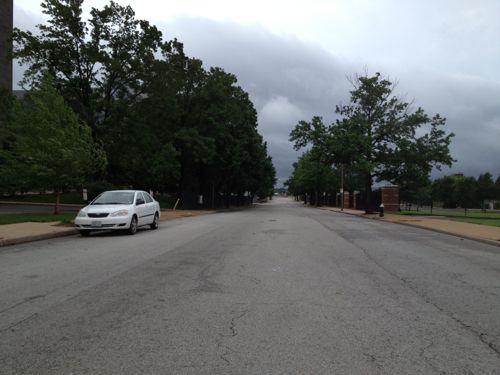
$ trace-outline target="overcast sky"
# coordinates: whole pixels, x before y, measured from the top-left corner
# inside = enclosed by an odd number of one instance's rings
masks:
[[[259,115],[259,130],[266,140],[281,182],[288,178],[298,155],[288,141],[288,134],[299,120],[308,120],[314,115],[321,115],[329,122],[333,121],[335,104],[349,100],[349,85],[346,78],[367,69],[371,73],[378,71],[398,81],[398,93],[422,107],[431,115],[438,113],[447,118],[447,130],[456,134],[452,144],[452,155],[457,161],[451,169],[446,168],[435,176],[457,172],[474,175],[489,171],[496,177],[500,171],[500,0],[422,0],[418,1],[384,0],[257,0],[251,1],[223,0],[185,0],[181,1],[117,0],[120,4],[133,6],[138,18],[147,19],[162,30],[165,39],[177,38],[184,43],[187,54],[203,60],[206,66],[218,66],[237,75],[240,85],[249,92]],[[33,29],[35,24],[43,21],[39,0],[15,0],[14,25],[22,29]],[[107,0],[85,0],[85,7],[103,7]],[[15,80],[20,80],[21,71],[17,68]]]

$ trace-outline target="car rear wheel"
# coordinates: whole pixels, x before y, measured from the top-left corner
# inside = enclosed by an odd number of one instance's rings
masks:
[[[158,213],[155,213],[153,221],[150,225],[150,228],[153,230],[157,229],[159,225],[159,220]]]
[[[131,220],[131,223],[129,228],[128,231],[129,234],[134,235],[137,231],[138,226],[137,217],[135,216],[133,216]]]
[[[90,235],[90,230],[79,230],[79,232],[82,237],[86,237]]]

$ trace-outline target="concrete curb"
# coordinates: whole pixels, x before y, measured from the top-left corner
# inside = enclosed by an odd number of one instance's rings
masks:
[[[78,232],[76,229],[70,228],[67,230],[58,232],[48,233],[38,234],[40,235],[34,235],[4,240],[0,239],[0,247],[25,243],[30,242],[55,238],[73,235],[77,234]]]
[[[368,219],[375,220],[387,223],[400,225],[412,227],[426,230],[431,231],[437,233],[444,234],[460,238],[478,242],[498,247],[500,247],[500,241],[496,241],[487,239],[480,238],[459,234],[439,229],[427,227],[409,223],[403,222],[385,220],[378,217],[367,217],[363,215],[342,211],[330,210],[326,208],[320,208],[320,209],[343,214],[360,217],[364,219]]]

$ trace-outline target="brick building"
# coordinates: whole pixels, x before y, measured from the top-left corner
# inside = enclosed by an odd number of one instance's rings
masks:
[[[0,87],[4,87],[12,91],[12,74],[13,76],[12,60],[7,58],[7,53],[11,48],[12,44],[10,40],[12,35],[13,23],[13,0],[0,0]]]

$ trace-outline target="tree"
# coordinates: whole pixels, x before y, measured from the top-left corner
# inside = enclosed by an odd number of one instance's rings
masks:
[[[175,40],[163,41],[161,32],[146,21],[136,19],[132,8],[119,5],[112,1],[101,9],[92,8],[88,22],[82,19],[82,0],[42,0],[43,11],[48,17],[48,22],[38,26],[38,33],[15,29],[14,34],[14,56],[27,66],[24,81],[25,87],[36,87],[44,73],[51,76],[57,91],[64,97],[67,104],[90,126],[94,140],[99,141],[106,151],[108,166],[106,178],[111,184],[172,192],[202,194],[209,189],[214,197],[216,191],[228,197],[246,192],[269,191],[271,181],[275,181],[275,172],[265,144],[257,129],[257,114],[247,93],[237,85],[237,78],[219,68],[203,69],[203,61],[185,56],[182,43]]]
[[[335,192],[339,186],[338,183],[338,176],[332,168],[318,161],[318,158],[311,149],[302,155],[294,165],[294,169],[291,177],[286,183],[291,193],[296,196],[308,194],[313,197],[315,206],[319,204],[319,196],[324,192]]]
[[[144,133],[137,134],[139,129],[133,124],[135,105],[143,99],[145,91],[154,79],[156,59],[156,54],[161,50],[166,57],[175,54],[179,45],[176,41],[164,42],[160,31],[146,21],[136,19],[133,9],[129,6],[122,6],[112,1],[101,9],[92,8],[89,21],[82,20],[82,8],[83,0],[44,0],[41,5],[43,11],[48,17],[48,23],[37,25],[38,33],[15,29],[13,34],[14,46],[14,57],[27,67],[22,84],[28,88],[37,86],[44,74],[49,74],[52,78],[55,88],[73,110],[92,130],[93,139],[100,141],[105,147],[109,163],[109,172],[113,183],[129,185],[142,180],[142,176],[135,175],[139,169],[134,166],[131,159],[125,157],[133,154],[127,146],[136,145],[142,141]],[[166,150],[161,147],[163,156]]]
[[[10,167],[9,153],[11,150],[13,145],[14,139],[12,135],[9,131],[8,126],[12,120],[12,110],[15,99],[6,88],[0,87],[0,192],[4,192],[7,191],[12,192],[13,189],[12,182],[15,177],[11,174],[15,172]]]
[[[495,198],[496,200],[500,200],[500,175],[499,175],[496,180],[495,183]]]
[[[477,183],[474,177],[469,177],[458,174],[455,179],[455,188],[457,200],[458,204],[464,209],[466,216],[467,214],[467,209],[474,207],[477,203],[478,198],[477,195]]]
[[[371,194],[373,181],[387,181],[409,188],[411,184],[417,184],[421,181],[427,181],[433,168],[440,169],[442,165],[450,166],[453,161],[450,155],[449,146],[453,133],[447,134],[441,129],[445,124],[445,119],[437,115],[431,118],[420,108],[412,112],[410,105],[394,95],[395,84],[376,73],[374,76],[357,76],[352,80],[353,88],[349,104],[336,106],[336,113],[341,117],[328,127],[323,125],[320,117],[314,117],[311,123],[300,121],[290,135],[290,140],[295,142],[294,147],[298,149],[311,145],[328,164],[345,165],[361,174],[364,180],[365,200],[365,208],[368,212],[371,208]],[[426,133],[421,132],[424,127],[428,128]]]
[[[38,33],[14,29],[13,37],[14,45],[14,57],[27,67],[24,78],[24,85],[30,87],[38,83],[44,73],[50,74],[58,91],[78,115],[98,134],[106,133],[105,124],[114,123],[120,118],[122,104],[129,105],[137,100],[143,92],[144,82],[148,80],[155,60],[155,53],[162,48],[169,49],[169,43],[163,43],[161,32],[146,21],[135,19],[135,14],[130,6],[123,7],[112,1],[101,10],[93,8],[89,22],[82,20],[82,8],[83,0],[44,0],[41,5],[44,13],[48,16],[48,23],[38,25]]]
[[[439,169],[443,165],[450,166],[453,160],[450,155],[449,146],[453,133],[447,134],[441,129],[445,124],[445,119],[437,115],[431,118],[420,108],[412,112],[410,105],[394,95],[395,84],[376,73],[374,76],[356,76],[353,82],[350,104],[337,106],[336,113],[343,117],[332,128],[339,127],[346,130],[341,134],[337,134],[335,141],[341,145],[347,142],[354,150],[356,166],[364,173],[366,208],[370,207],[371,190],[373,181],[389,181],[396,184],[404,180],[428,177],[434,166]],[[418,136],[416,131],[425,126],[430,128],[424,135]],[[353,144],[349,139],[356,139],[357,143]]]
[[[478,199],[480,200],[483,211],[485,208],[484,203],[485,205],[485,200],[491,200],[495,199],[495,183],[493,180],[493,176],[488,172],[479,175],[477,182],[477,191]]]
[[[42,80],[39,88],[34,89],[28,94],[26,100],[14,102],[12,122],[8,125],[8,130],[14,140],[13,145],[8,154],[9,168],[11,175],[16,177],[14,184],[21,189],[26,188],[53,189],[56,193],[55,215],[59,212],[59,198],[62,191],[69,188],[79,188],[94,173],[105,168],[106,164],[106,159],[100,145],[93,141],[90,128],[80,120],[76,114],[65,104],[64,99],[55,91],[50,76],[45,76]]]

